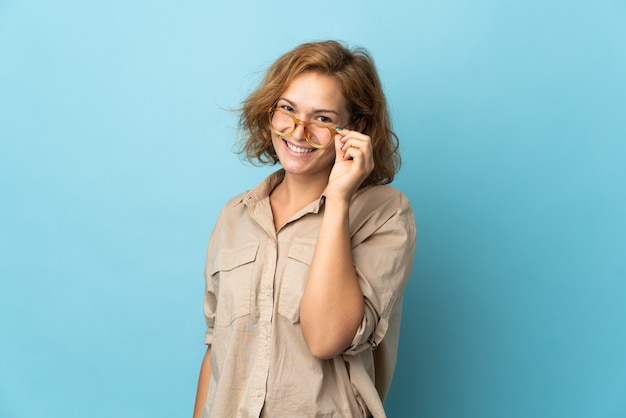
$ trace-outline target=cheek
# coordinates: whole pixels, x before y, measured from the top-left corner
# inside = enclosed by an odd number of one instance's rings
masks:
[[[271,142],[275,150],[282,145],[283,140],[276,134],[272,132],[271,135]]]

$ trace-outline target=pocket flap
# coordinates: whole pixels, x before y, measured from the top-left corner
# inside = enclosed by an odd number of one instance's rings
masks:
[[[259,243],[255,242],[239,248],[227,249],[220,249],[217,256],[214,260],[213,266],[211,270],[211,276],[220,271],[229,271],[235,268],[255,261],[258,251]]]
[[[312,261],[314,251],[315,243],[314,241],[300,239],[302,240],[294,240],[294,241],[289,249],[288,258],[296,260],[310,266]]]

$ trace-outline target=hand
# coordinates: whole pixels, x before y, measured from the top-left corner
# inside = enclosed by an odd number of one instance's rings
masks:
[[[372,145],[370,137],[357,131],[353,131],[346,129],[337,132],[334,142],[336,154],[335,163],[331,171],[326,191],[327,198],[334,198],[343,199],[349,202],[353,195],[358,189],[361,184],[373,170],[374,165]]]

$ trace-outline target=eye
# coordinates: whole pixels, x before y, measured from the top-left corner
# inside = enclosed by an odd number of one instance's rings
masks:
[[[317,119],[320,122],[327,124],[332,124],[333,122],[334,121],[330,118],[326,116],[318,116]]]
[[[285,104],[281,105],[279,105],[278,108],[289,112],[294,112],[294,108],[289,105]]]

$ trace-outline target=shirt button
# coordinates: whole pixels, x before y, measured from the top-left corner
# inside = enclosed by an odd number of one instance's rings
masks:
[[[256,391],[256,396],[259,397],[257,396],[261,396],[261,391],[259,390]]]

